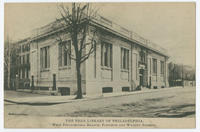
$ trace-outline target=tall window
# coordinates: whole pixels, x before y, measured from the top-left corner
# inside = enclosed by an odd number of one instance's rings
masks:
[[[64,44],[59,44],[59,64],[60,68],[62,66],[70,66],[71,64],[71,60],[70,56],[71,50],[71,41],[69,40],[63,43]]]
[[[28,56],[24,55],[24,64],[28,63],[27,62],[27,57]]]
[[[21,57],[20,55],[19,58],[19,63],[22,64]]]
[[[124,48],[121,48],[121,69],[127,69],[128,71],[129,67],[129,50]]]
[[[101,46],[101,65],[107,67],[111,68],[112,66],[112,45],[108,43],[102,43]]]
[[[160,61],[160,73],[162,77],[164,74],[164,62],[162,61]]]
[[[23,55],[22,58],[22,64],[25,64],[25,55]]]
[[[144,50],[140,51],[140,61],[143,63],[145,63],[146,59],[145,61],[145,56],[146,56],[144,51],[142,51]]]
[[[157,75],[157,59],[153,59],[153,74],[156,75]]]
[[[50,57],[49,50],[49,46],[46,47],[42,48],[41,49],[41,68],[44,69],[45,69],[50,67]]]
[[[24,52],[24,45],[22,45],[22,52]]]
[[[27,54],[27,58],[25,59],[27,59],[26,63],[28,64],[29,62],[29,54]]]
[[[21,69],[18,70],[19,79],[21,79]]]
[[[25,78],[25,68],[22,68],[22,78]]]
[[[19,49],[20,54],[22,51],[22,46],[20,44]]]
[[[30,69],[26,68],[26,78],[29,78],[29,70]]]
[[[27,51],[30,51],[30,44],[27,44]]]

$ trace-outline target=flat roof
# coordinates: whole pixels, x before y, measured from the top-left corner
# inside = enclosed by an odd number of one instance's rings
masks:
[[[110,31],[120,36],[120,37],[124,37],[124,38],[137,44],[151,50],[164,56],[170,57],[168,56],[167,50],[160,46],[150,40],[143,37],[135,32],[129,30],[110,20],[100,15],[96,15],[96,16],[92,18],[92,22],[96,23],[97,24],[103,28],[105,28]],[[57,32],[59,32],[59,30],[52,30],[52,26],[57,26],[56,29],[62,29],[67,28],[67,26],[65,27],[62,26],[61,22],[63,22],[62,19],[59,19],[59,21],[55,21],[48,24],[39,28],[33,30],[31,38],[31,40],[36,40],[41,37],[45,37],[48,33],[48,35]]]

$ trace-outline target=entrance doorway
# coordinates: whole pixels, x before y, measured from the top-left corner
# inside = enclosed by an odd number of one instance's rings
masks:
[[[139,79],[140,82],[139,83],[140,86],[143,86],[144,82],[143,77],[144,79],[144,69],[140,69],[139,72],[140,81]]]

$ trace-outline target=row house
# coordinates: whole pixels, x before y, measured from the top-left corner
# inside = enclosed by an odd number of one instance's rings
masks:
[[[17,62],[15,67],[17,68],[17,76],[15,74],[15,79],[17,78],[19,82],[19,88],[22,89],[29,89],[30,87],[30,76],[31,78],[30,73],[30,47],[29,38],[28,38],[21,40],[13,44],[16,45],[17,53],[16,51]]]
[[[81,65],[82,83],[83,94],[92,95],[96,94],[99,95],[110,92],[118,92],[133,91],[145,88],[161,88],[168,87],[167,72],[167,64],[168,56],[166,50],[152,42],[133,32],[101,16],[97,16],[96,18],[90,21],[86,42],[90,39],[93,31],[96,30],[97,34],[95,37],[95,49],[91,56]],[[30,56],[24,52],[21,55],[21,63],[30,62],[30,70],[19,71],[20,78],[27,77],[33,81],[31,85],[34,85],[34,91],[42,93],[49,93],[53,92],[59,94],[64,90],[65,94],[71,95],[76,94],[77,90],[76,85],[76,69],[74,60],[71,60],[69,56],[60,44],[56,41],[56,37],[55,33],[61,32],[64,27],[58,26],[57,30],[52,30],[52,25],[54,22],[35,30],[35,34],[25,43],[29,45],[28,52]],[[63,35],[69,49],[74,52],[71,40],[70,35],[60,33]],[[23,45],[21,45],[23,50]]]

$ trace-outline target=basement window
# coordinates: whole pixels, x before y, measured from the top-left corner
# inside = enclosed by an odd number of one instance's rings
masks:
[[[102,93],[112,93],[113,92],[113,88],[111,87],[103,87],[102,89]]]
[[[122,87],[122,92],[129,92],[130,91],[130,87]]]

